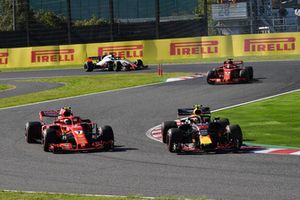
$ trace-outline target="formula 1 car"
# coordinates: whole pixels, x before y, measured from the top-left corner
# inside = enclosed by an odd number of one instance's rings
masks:
[[[89,151],[113,150],[114,146],[114,135],[113,131],[111,127],[106,125],[100,128],[98,128],[97,124],[88,119],[83,119],[78,116],[74,116],[72,112],[70,107],[64,107],[59,110],[55,110],[43,111],[39,112],[40,121],[31,122],[27,122],[25,126],[25,138],[28,143],[41,143],[44,151],[48,152],[50,151],[54,153],[59,152],[72,152],[76,151],[80,152]],[[46,120],[51,120],[51,122],[47,124]]]
[[[84,68],[86,72],[90,72],[94,70],[94,69],[98,69],[112,71],[127,71],[144,69],[148,68],[148,66],[143,64],[143,61],[139,59],[134,62],[132,62],[126,59],[122,59],[118,57],[114,57],[114,55],[112,54],[108,54],[110,55],[95,57],[89,57],[84,65]]]
[[[241,129],[239,125],[230,125],[228,118],[216,118],[212,119],[211,116],[210,108],[198,105],[196,105],[192,108],[186,108],[178,109],[178,116],[187,116],[175,121],[166,121],[162,123],[161,128],[162,137],[164,143],[166,143],[170,152],[207,152],[230,151],[238,151],[242,145],[243,141],[243,137]]]
[[[243,67],[244,62],[242,61],[233,61],[233,59],[229,59],[225,61],[224,62],[222,66],[221,66],[208,71],[207,76],[207,82],[210,84],[224,84],[241,83],[245,83],[249,82],[253,80],[253,67],[249,66],[245,67]]]

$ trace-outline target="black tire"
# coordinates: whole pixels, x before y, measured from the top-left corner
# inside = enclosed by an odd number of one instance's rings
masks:
[[[86,72],[92,72],[94,68],[94,64],[92,62],[88,62],[84,64],[84,68]]]
[[[48,128],[47,130],[46,128],[46,132],[45,134],[42,142],[43,148],[43,149],[45,152],[49,152],[49,145],[55,143],[57,143],[58,140],[56,134],[56,130],[52,128]]]
[[[113,71],[116,71],[117,72],[121,70],[122,66],[121,62],[117,61],[118,62],[114,62],[113,67]]]
[[[167,136],[168,130],[172,128],[176,128],[178,127],[176,122],[174,121],[166,121],[161,124],[161,129],[162,139],[163,143],[167,143]]]
[[[246,70],[248,70],[249,78],[250,81],[253,80],[253,67],[251,66],[245,67]]]
[[[242,131],[239,125],[230,125],[229,128],[230,132],[230,136],[231,136],[234,147],[234,150],[238,151],[241,147],[243,143],[243,138]]]
[[[168,130],[168,136],[167,134],[168,140],[168,144],[167,142],[169,152],[172,152],[173,153],[178,151],[173,147],[177,146],[175,145],[179,143],[182,141],[182,131],[180,129],[176,128],[172,128]]]
[[[220,124],[223,131],[225,130],[226,126],[230,125],[230,122],[228,118],[219,118],[221,119],[217,119],[216,122]]]
[[[108,71],[114,71],[114,62],[109,62],[107,63],[108,67]]]
[[[242,69],[241,71],[240,69],[240,74],[239,74],[241,78],[245,78],[245,82],[249,82],[250,79],[248,70],[246,69]]]
[[[27,143],[36,143],[37,138],[38,139],[41,139],[42,132],[41,129],[42,126],[40,122],[27,122],[25,125],[25,139]]]
[[[141,69],[144,68],[144,65],[142,60],[141,59],[137,59],[136,63],[137,67],[137,69]]]
[[[111,126],[106,125],[102,127],[101,127],[100,131],[100,135],[99,139],[106,142],[111,141],[113,141],[112,144],[106,144],[104,148],[104,150],[108,151],[109,150],[114,150],[114,135],[113,130]]]
[[[210,84],[214,84],[214,81],[209,80],[215,78],[216,78],[216,71],[214,70],[210,70],[209,72],[208,70],[207,77],[207,83]]]

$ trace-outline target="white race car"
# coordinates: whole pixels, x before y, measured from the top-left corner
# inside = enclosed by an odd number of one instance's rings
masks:
[[[100,58],[102,57],[89,57],[87,61],[85,62],[84,67],[84,68],[86,72],[90,72],[94,70],[94,69],[98,69],[112,71],[119,71],[124,70],[122,71],[138,70],[147,68],[149,67],[144,65],[142,60],[139,59],[133,62],[130,61],[126,59],[122,59],[114,56],[110,54]]]

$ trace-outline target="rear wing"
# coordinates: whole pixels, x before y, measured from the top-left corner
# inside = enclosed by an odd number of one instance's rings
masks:
[[[47,111],[43,111],[39,112],[39,116],[41,121],[43,121],[44,117],[58,118],[57,117],[59,116],[59,112],[55,110],[51,110]]]
[[[193,115],[206,116],[210,116],[211,112],[210,113],[210,109],[209,107],[205,107],[201,106],[202,107],[194,108],[196,107],[192,108],[182,108],[178,109],[177,116],[179,118],[188,116]]]
[[[101,60],[101,56],[92,56],[87,58],[87,62],[97,61],[95,62],[97,62]]]
[[[229,59],[225,61],[224,60],[224,64],[229,64],[238,65],[242,65],[243,67],[244,62],[242,60],[238,60],[234,61],[233,59]]]

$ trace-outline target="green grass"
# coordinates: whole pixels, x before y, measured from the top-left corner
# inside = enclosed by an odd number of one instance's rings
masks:
[[[3,91],[15,88],[15,86],[14,85],[4,84],[0,84],[0,92]]]
[[[242,60],[246,62],[255,61],[265,61],[286,60],[298,60],[300,59],[299,55],[278,55],[276,56],[251,56],[235,57],[231,56],[236,60]],[[66,65],[58,66],[60,65],[48,66],[42,66],[30,67],[10,68],[0,68],[0,71],[5,72],[18,71],[22,71],[43,70],[61,69],[76,68],[82,68],[83,64],[78,64],[74,65]],[[172,64],[177,63],[181,64],[194,63],[202,63],[221,62],[221,63],[225,60],[229,58],[227,57],[223,57],[219,58],[202,58],[204,59],[194,58],[177,60],[171,61],[173,60],[161,60],[159,63],[166,64]],[[149,64],[157,65],[158,63],[151,63]]]
[[[226,117],[230,119],[231,124],[238,124],[241,126],[244,136],[244,142],[249,142],[251,143],[262,144],[283,146],[296,147],[300,147],[300,92],[294,92],[296,93],[289,94],[250,104],[226,110],[221,111],[214,113],[214,116]]]
[[[55,200],[143,200],[147,199],[140,196],[115,197],[112,196],[110,197],[85,195],[61,194],[39,193],[35,193],[19,192],[14,192],[0,191],[0,199],[7,200],[50,200],[48,199]],[[183,200],[187,198],[175,197],[160,197],[153,199],[156,200]],[[204,200],[207,198],[203,197],[198,197],[200,198],[190,198],[188,199],[195,200]]]
[[[193,73],[165,73],[163,77],[158,76],[156,73],[142,73],[140,74],[121,74],[99,75],[69,77],[48,78],[27,80],[19,80],[21,81],[42,82],[63,83],[64,86],[44,91],[22,95],[5,98],[0,98],[0,108],[8,107],[49,100],[80,95],[111,90],[130,87],[163,82],[170,77],[176,77],[186,75],[190,75]]]

